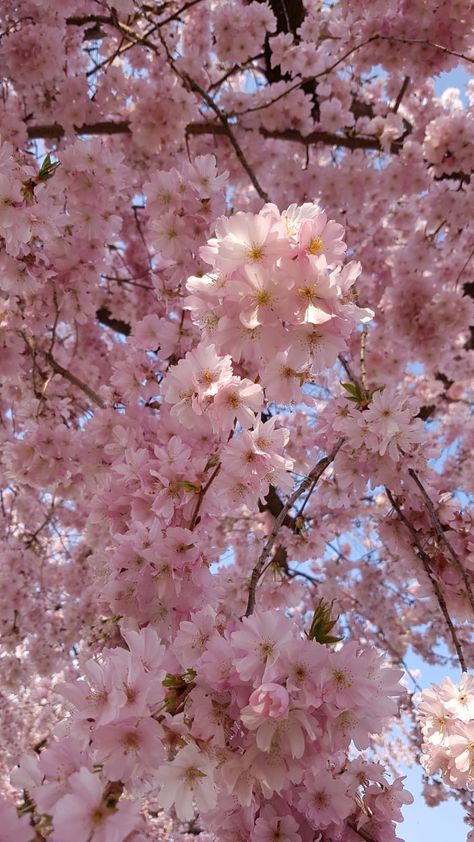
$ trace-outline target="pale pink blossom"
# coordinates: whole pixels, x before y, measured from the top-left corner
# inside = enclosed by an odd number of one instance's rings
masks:
[[[196,807],[202,814],[214,808],[217,802],[217,792],[214,780],[214,768],[209,759],[192,744],[188,744],[178,752],[172,761],[160,766],[155,776],[156,780],[161,786],[158,798],[161,805],[166,809],[170,809],[173,805],[177,815],[181,820],[188,820],[192,819]]]
[[[252,693],[249,700],[249,707],[256,715],[264,717],[279,718],[284,717],[288,709],[290,699],[287,690],[282,685],[271,683],[263,684]]]
[[[130,802],[119,802],[117,810],[113,811],[109,808],[104,797],[104,788],[98,776],[87,769],[83,768],[70,777],[70,793],[59,800],[53,810],[54,831],[52,837],[53,842],[70,842],[71,835],[79,842],[123,842],[132,831],[139,826],[139,815],[137,806]]]
[[[32,842],[35,836],[35,831],[30,823],[30,819],[28,815],[19,816],[13,803],[11,803],[4,798],[0,798],[0,823],[3,842]]]

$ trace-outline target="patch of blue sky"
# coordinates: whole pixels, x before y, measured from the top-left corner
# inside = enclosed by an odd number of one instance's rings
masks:
[[[473,79],[473,75],[468,73],[465,66],[459,65],[459,66],[449,71],[443,72],[434,78],[434,82],[435,92],[437,96],[441,96],[444,91],[449,88],[457,88],[460,92],[461,98],[464,104],[467,104],[466,88],[469,81]]]

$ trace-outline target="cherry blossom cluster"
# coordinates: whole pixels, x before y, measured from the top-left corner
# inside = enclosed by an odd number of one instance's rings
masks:
[[[146,199],[146,209],[149,221],[149,240],[158,252],[154,267],[155,271],[153,281],[157,289],[168,297],[168,310],[172,309],[175,304],[174,297],[183,277],[195,270],[198,257],[196,244],[206,239],[210,232],[210,222],[225,209],[224,190],[228,177],[228,172],[218,173],[214,155],[197,156],[180,171],[175,168],[160,171],[154,174],[151,180],[146,182],[143,189]],[[161,339],[166,325],[163,321],[158,332]]]
[[[357,389],[348,384],[347,388],[352,396],[356,396],[355,401],[351,405],[347,400],[341,399],[335,409],[336,416],[332,424],[333,429],[343,434],[346,438],[348,444],[361,458],[361,449],[365,449],[370,454],[376,454],[382,457],[386,455],[391,460],[397,462],[403,454],[412,453],[423,440],[424,433],[421,421],[416,418],[419,409],[417,400],[398,394],[394,387],[381,388],[377,390],[364,401],[364,395],[357,401]]]
[[[473,81],[439,92],[446,71],[471,68],[474,55],[474,9],[470,0],[401,2],[199,0],[150,3],[143,0],[4,0],[0,5],[0,380],[0,790],[0,827],[5,842],[154,842],[158,839],[247,842],[392,842],[409,797],[395,768],[423,753],[429,804],[454,796],[469,809],[472,786],[472,694],[474,579],[472,495],[473,387]],[[424,694],[417,722],[417,698],[397,682],[414,653],[418,659],[464,671]],[[406,685],[424,681],[407,670]]]
[[[444,780],[451,786],[461,789],[466,787],[472,790],[474,782],[474,678],[465,674],[457,684],[449,678],[445,678],[440,685],[435,685],[423,691],[418,709],[423,738],[421,762],[427,773],[433,775],[440,772]]]
[[[293,621],[278,612],[259,612],[240,622],[237,618],[223,627],[218,615],[208,608],[182,621],[172,647],[165,647],[151,626],[138,631],[121,629],[126,645],[104,650],[102,657],[85,662],[81,679],[57,687],[73,705],[74,716],[65,732],[63,727],[41,755],[26,755],[12,779],[28,791],[39,814],[52,818],[54,839],[63,842],[74,832],[76,838],[122,842],[142,826],[134,803],[120,798],[123,788],[135,795],[158,789],[158,803],[168,810],[174,808],[179,820],[191,821],[196,810],[220,838],[229,839],[242,826],[247,828],[251,839],[259,840],[281,825],[295,842],[322,830],[338,837],[347,821],[384,839],[395,839],[393,822],[400,818],[400,807],[411,800],[399,779],[389,784],[379,763],[345,758],[352,741],[360,751],[369,746],[369,734],[380,728],[384,719],[396,712],[401,670],[380,668],[380,656],[354,642],[334,651],[304,636]]]
[[[234,360],[259,368],[267,399],[285,403],[301,400],[301,386],[315,374],[332,365],[340,352],[345,349],[347,338],[356,325],[369,322],[373,315],[371,310],[358,307],[351,297],[351,289],[361,270],[360,264],[351,261],[342,268],[346,246],[343,240],[344,228],[332,220],[316,205],[307,203],[301,206],[292,205],[282,213],[273,205],[266,205],[258,215],[240,212],[229,218],[220,218],[216,225],[216,235],[200,253],[203,259],[212,266],[212,271],[189,279],[186,305],[205,336],[222,353],[229,353]]]
[[[460,110],[459,112],[451,115],[438,117],[428,124],[423,149],[427,160],[432,167],[436,177],[442,177],[457,172],[470,172],[474,163],[472,152],[472,141],[474,133],[474,118]]]

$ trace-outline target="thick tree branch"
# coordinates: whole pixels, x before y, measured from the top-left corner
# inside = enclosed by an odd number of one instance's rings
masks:
[[[264,503],[259,502],[259,511],[262,512],[268,511],[272,514],[274,518],[278,517],[284,507],[284,505],[277,492],[274,486],[270,485],[269,491],[266,497]],[[295,518],[288,514],[287,513],[282,524],[292,530],[295,530]]]
[[[67,25],[78,26],[93,24],[106,24],[113,25],[114,22],[112,17],[103,15],[87,14],[89,15],[77,15],[68,17],[65,21]]]
[[[74,127],[75,133],[79,135],[113,135],[117,134],[130,133],[130,125],[128,120],[114,121],[100,121],[95,123],[85,124]],[[27,126],[27,132],[29,140],[42,139],[61,139],[66,133],[64,127],[57,123],[43,125]]]
[[[392,142],[389,149],[383,149],[378,138],[366,136],[352,136],[316,130],[305,136],[296,130],[290,129],[279,131],[269,130],[262,126],[257,131],[266,139],[271,139],[295,142],[305,146],[322,144],[327,146],[345,148],[352,150],[357,149],[370,150],[398,154],[403,147],[403,140],[396,140]],[[224,114],[220,112],[220,123],[207,122],[203,123],[191,123],[186,126],[185,132],[186,136],[195,135],[216,135],[227,136],[234,147],[236,143],[241,153],[241,147],[236,140],[235,135]],[[74,130],[76,134],[94,136],[124,134],[131,133],[129,120],[114,121],[110,120],[76,126]],[[30,126],[26,127],[29,140],[44,139],[62,139],[65,134],[65,129],[59,123]],[[247,170],[248,164],[244,165],[238,155],[241,164]],[[202,94],[208,95],[203,89],[199,89]]]
[[[288,129],[281,131],[271,131],[262,127],[258,130],[263,137],[273,139],[297,142],[306,146],[321,144],[334,147],[338,147],[350,149],[362,149],[386,152],[393,154],[398,154],[403,147],[403,140],[394,140],[387,149],[383,148],[378,138],[374,137],[350,135],[345,135],[323,131],[314,131],[305,136],[296,130]]]
[[[103,306],[96,311],[97,318],[100,323],[125,336],[129,336],[131,332],[131,328],[130,324],[122,320],[114,318],[107,307]]]

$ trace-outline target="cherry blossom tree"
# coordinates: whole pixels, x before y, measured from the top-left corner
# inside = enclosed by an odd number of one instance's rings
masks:
[[[403,786],[402,763],[422,763],[428,804],[454,797],[465,807],[468,837],[474,839],[474,638],[474,574],[472,425],[474,209],[474,83],[435,95],[435,79],[444,72],[474,65],[474,8],[468,0],[372,0],[371,4],[344,0],[61,0],[3,0],[0,11],[0,269],[1,553],[0,828],[3,842],[137,842],[185,839],[263,842],[392,842],[411,794]],[[409,665],[412,654],[447,671],[442,684],[422,687]]]

